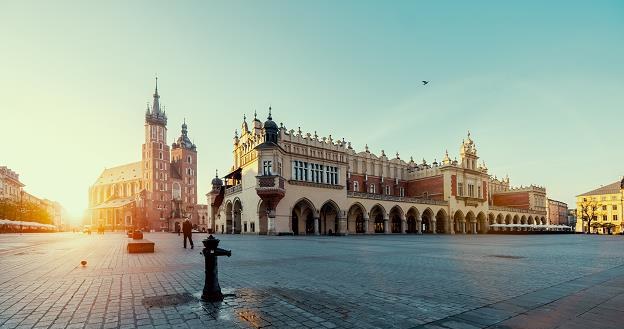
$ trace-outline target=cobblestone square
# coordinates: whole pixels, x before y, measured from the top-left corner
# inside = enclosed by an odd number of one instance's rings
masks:
[[[203,286],[203,259],[200,246],[205,234],[194,234],[195,249],[182,249],[182,237],[168,233],[147,233],[146,238],[156,242],[155,254],[127,254],[126,246],[128,238],[119,232],[95,235],[60,233],[52,234],[0,234],[0,328],[261,328],[552,328],[620,328],[624,307],[624,239],[616,236],[553,235],[517,236],[489,235],[407,235],[320,237],[287,237],[218,235],[221,247],[232,251],[232,257],[219,257],[219,275],[225,299],[222,303],[206,303],[199,300]],[[87,266],[80,266],[80,260],[87,260]]]

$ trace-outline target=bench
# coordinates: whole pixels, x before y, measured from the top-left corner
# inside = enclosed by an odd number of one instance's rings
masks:
[[[129,241],[127,247],[128,253],[153,253],[154,251],[154,247],[155,243],[149,240],[145,239],[141,239],[139,240],[135,240]]]

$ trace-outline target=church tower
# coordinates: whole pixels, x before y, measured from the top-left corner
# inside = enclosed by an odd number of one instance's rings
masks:
[[[174,179],[172,189],[174,197],[174,204],[182,211],[182,215],[190,219],[193,224],[198,224],[197,211],[196,207],[197,203],[197,152],[196,145],[192,143],[188,136],[188,128],[185,120],[182,125],[181,134],[176,141],[172,145],[172,154],[171,173]]]
[[[157,79],[156,77],[156,85],[151,108],[148,103],[145,115],[145,141],[142,147],[142,157],[143,187],[147,193],[146,194],[145,207],[146,211],[145,216],[149,227],[153,229],[159,229],[163,227],[167,227],[166,219],[171,209],[171,195],[169,181],[170,150],[167,144],[167,117],[165,111],[160,107]]]
[[[478,164],[477,164],[479,157],[477,156],[477,152],[476,147],[473,141],[470,136],[470,132],[468,132],[467,140],[464,140],[460,148],[461,166],[464,168],[472,170],[478,170]]]

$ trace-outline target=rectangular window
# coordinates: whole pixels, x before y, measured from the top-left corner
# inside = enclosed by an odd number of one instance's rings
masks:
[[[400,196],[403,197],[405,196],[405,191],[403,187],[400,187]]]
[[[386,184],[385,189],[385,193],[386,195],[390,195],[390,186],[387,186]]]
[[[607,206],[605,205],[603,205],[602,208],[603,211],[606,211],[607,210]]]
[[[613,205],[612,208],[612,210],[617,210],[617,205]]]
[[[478,186],[477,189],[477,198],[480,198],[481,196],[481,186]]]
[[[613,220],[614,221],[618,221],[618,215],[614,215],[612,216]]]
[[[463,183],[459,183],[458,181],[457,186],[457,190],[458,196],[463,196]]]
[[[250,226],[251,232],[255,232],[255,223],[253,222],[249,224],[251,225]]]
[[[263,175],[268,176],[268,175],[272,175],[272,161],[263,161]]]

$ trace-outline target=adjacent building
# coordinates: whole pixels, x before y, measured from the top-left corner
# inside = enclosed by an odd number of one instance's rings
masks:
[[[170,230],[184,218],[189,218],[194,224],[198,224],[197,201],[197,147],[188,137],[188,128],[185,121],[181,127],[181,135],[169,146],[167,142],[167,116],[160,103],[157,81],[151,107],[148,105],[145,111],[144,134],[144,142],[141,148],[141,160],[111,168],[105,169],[89,189],[90,221],[92,225],[103,226],[109,229],[122,229],[133,227],[155,230]]]
[[[208,196],[211,207],[211,229],[224,233],[273,234],[310,234],[465,233],[487,233],[491,224],[500,224],[507,229],[525,230],[529,225],[547,225],[546,190],[540,186],[512,187],[508,178],[500,180],[490,175],[485,163],[479,160],[476,145],[469,134],[459,146],[459,160],[451,158],[447,150],[440,162],[403,160],[398,153],[391,158],[382,150],[379,155],[372,153],[367,145],[359,153],[347,141],[293,130],[273,122],[270,107],[268,119],[263,123],[255,117],[249,124],[243,117],[240,136],[236,132],[233,141],[233,165],[227,175],[213,179],[211,191]]]
[[[548,199],[548,206],[547,211],[549,224],[554,225],[568,225],[568,207],[566,203],[552,199]]]
[[[624,177],[623,179],[584,193],[577,196],[576,207],[576,231],[579,232],[605,234],[621,234],[624,230],[624,224],[622,220],[624,205]]]
[[[20,200],[24,184],[20,182],[19,178],[19,174],[10,169],[5,166],[0,166],[0,199],[8,199],[16,202]]]

